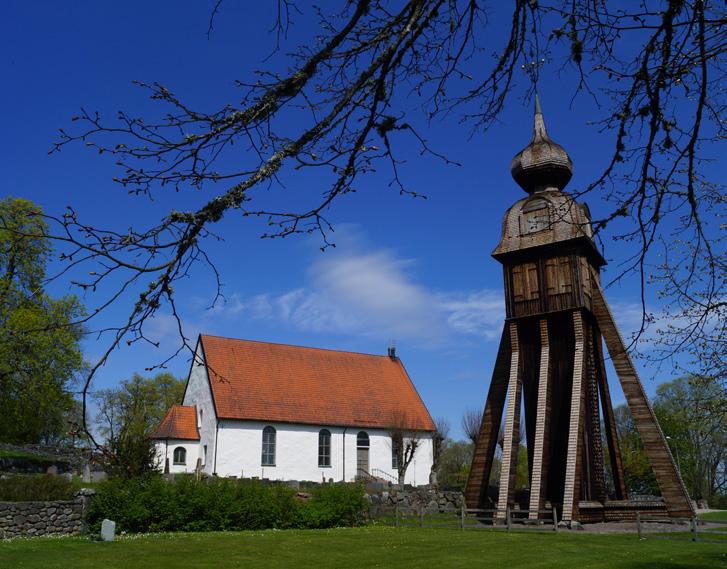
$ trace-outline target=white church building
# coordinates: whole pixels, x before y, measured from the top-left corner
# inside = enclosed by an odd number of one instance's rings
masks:
[[[152,435],[155,440],[160,467],[171,473],[194,472],[198,466],[203,472],[220,476],[308,481],[351,481],[359,477],[397,481],[396,454],[392,452],[392,433],[397,432],[417,441],[417,448],[406,472],[405,483],[415,485],[428,485],[433,459],[432,437],[436,426],[401,362],[392,349],[388,355],[374,355],[200,335],[182,404],[173,406]]]

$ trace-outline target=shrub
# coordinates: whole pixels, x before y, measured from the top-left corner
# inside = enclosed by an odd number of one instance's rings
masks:
[[[43,475],[17,475],[6,478],[0,479],[0,501],[41,501],[70,500],[74,498],[75,487],[71,482],[59,476],[48,474]]]
[[[361,485],[339,484],[322,486],[314,490],[310,502],[296,501],[294,491],[284,485],[268,484],[254,480],[239,480],[215,478],[199,482],[192,476],[178,476],[172,481],[167,481],[160,475],[155,476],[125,480],[118,478],[101,483],[90,506],[88,520],[92,531],[98,531],[101,521],[106,517],[115,520],[121,530],[132,532],[163,531],[209,531],[299,528],[318,528],[357,525],[363,522],[367,506]]]
[[[124,431],[120,436],[108,438],[106,450],[102,460],[103,468],[110,477],[132,478],[146,476],[155,472],[158,465],[157,462],[155,442],[144,434]]]
[[[160,475],[124,480],[117,478],[108,480],[100,485],[89,510],[89,522],[92,529],[97,529],[102,519],[107,517],[116,521],[121,529],[133,532],[158,531],[199,531],[253,529],[272,527],[288,527],[293,516],[284,513],[294,509],[292,490],[268,486],[254,481],[239,481],[220,479],[199,482],[192,476],[177,476],[172,482],[166,482]]]
[[[316,487],[313,491],[311,500],[307,503],[302,504],[299,513],[299,528],[327,528],[339,526],[350,527],[360,525],[365,522],[368,503],[364,497],[364,487],[359,484],[335,483]]]

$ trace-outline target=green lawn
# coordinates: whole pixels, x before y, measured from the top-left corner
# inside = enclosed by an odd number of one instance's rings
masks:
[[[112,543],[93,542],[84,538],[41,538],[0,542],[0,565],[3,569],[26,568],[58,569],[170,568],[349,569],[381,567],[438,569],[509,568],[601,568],[658,569],[727,567],[727,544],[651,539],[640,541],[633,535],[587,535],[576,533],[493,532],[489,531],[436,529],[368,527],[354,529],[265,531],[232,533],[174,534],[128,537]]]
[[[723,521],[727,522],[727,510],[722,510],[700,514],[699,517],[701,519],[711,521]]]

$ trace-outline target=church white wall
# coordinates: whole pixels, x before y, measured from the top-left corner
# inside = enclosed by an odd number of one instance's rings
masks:
[[[299,480],[320,481],[324,479],[353,481],[356,475],[357,433],[362,429],[336,427],[248,421],[221,421],[218,432],[216,473],[220,476],[255,477],[279,480]],[[395,480],[398,474],[391,466],[391,444],[388,432],[380,429],[364,429],[369,435],[369,470],[378,469],[386,473]],[[414,485],[428,484],[432,461],[432,446],[431,433],[421,435],[420,445],[406,475],[406,483]],[[262,431],[268,424],[276,429],[276,466],[261,466],[262,442]],[[327,428],[331,433],[331,467],[318,467],[318,438],[321,428]]]
[[[156,442],[156,455],[158,467],[160,471],[164,471],[166,458],[169,462],[169,473],[191,473],[195,472],[197,458],[200,457],[200,444],[195,441],[171,439],[167,440],[161,440]],[[173,458],[174,450],[178,447],[183,447],[186,451],[186,457],[185,464],[174,464]]]
[[[202,345],[198,344],[192,365],[182,404],[186,406],[191,405],[196,405],[198,426],[200,433],[199,449],[197,454],[203,461],[203,471],[212,475],[214,467],[215,440],[217,427],[217,421],[206,367],[204,363]],[[207,454],[205,458],[204,454],[205,445],[207,449]],[[200,422],[200,410],[202,412]],[[194,463],[191,469],[194,470]]]

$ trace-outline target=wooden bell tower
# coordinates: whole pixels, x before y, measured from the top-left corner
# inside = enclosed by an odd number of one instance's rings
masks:
[[[512,160],[511,170],[514,179],[528,194],[505,213],[501,241],[492,254],[503,266],[506,302],[506,318],[465,493],[469,507],[484,507],[501,424],[504,432],[498,490],[498,517],[505,517],[505,504],[513,506],[521,417],[525,420],[530,487],[529,508],[531,519],[549,502],[564,522],[613,520],[634,517],[638,511],[686,518],[694,515],[689,497],[600,287],[600,268],[606,263],[593,241],[589,209],[562,191],[572,177],[573,165],[565,150],[548,137],[537,97],[533,141]],[[614,417],[604,363],[604,339],[662,494],[663,502],[628,500]],[[607,464],[616,489],[608,496],[605,480]]]

